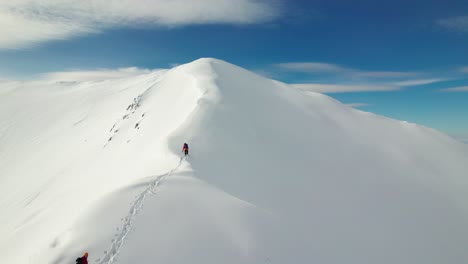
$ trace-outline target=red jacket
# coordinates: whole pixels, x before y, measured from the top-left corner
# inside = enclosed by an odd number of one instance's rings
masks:
[[[87,257],[83,256],[82,255],[81,260],[82,262],[80,263],[84,264],[88,264],[88,262]]]

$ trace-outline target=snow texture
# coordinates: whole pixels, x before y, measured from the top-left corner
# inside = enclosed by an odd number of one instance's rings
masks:
[[[4,264],[46,263],[59,264],[71,263],[88,250],[90,263],[110,264],[141,263],[209,264],[260,263],[370,263],[391,264],[468,263],[468,146],[432,129],[359,111],[321,94],[303,91],[279,82],[262,77],[226,62],[214,59],[200,59],[169,70],[160,70],[122,78],[105,80],[55,82],[50,80],[21,82],[1,82],[0,88],[0,252]],[[190,145],[190,155],[184,158],[180,148],[185,141]]]

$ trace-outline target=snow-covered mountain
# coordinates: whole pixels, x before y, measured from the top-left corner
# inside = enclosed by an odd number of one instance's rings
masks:
[[[136,76],[100,81],[53,82],[49,81],[5,82],[0,85],[0,245],[1,263],[14,264],[43,263],[61,264],[71,263],[86,250],[90,253],[90,263],[171,263],[175,264],[284,263],[369,263],[390,264],[468,263],[468,149],[466,145],[432,129],[355,110],[321,94],[301,91],[282,83],[264,78],[226,62],[214,59],[201,59],[172,69],[156,71]],[[181,148],[184,141],[190,145],[190,157],[182,158]]]

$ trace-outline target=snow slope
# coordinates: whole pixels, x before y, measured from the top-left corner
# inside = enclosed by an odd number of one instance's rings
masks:
[[[355,110],[321,94],[300,91],[278,82],[261,77],[226,62],[214,59],[201,59],[178,67],[120,79],[67,82],[36,81],[32,82],[5,82],[0,84],[0,251],[3,263],[73,263],[74,259],[85,251],[90,253],[90,263],[354,263],[466,263],[468,259],[468,147],[432,129]],[[189,159],[181,158],[181,145],[187,141],[191,148]]]

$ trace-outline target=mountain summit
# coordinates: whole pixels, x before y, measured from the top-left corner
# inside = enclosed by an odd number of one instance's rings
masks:
[[[467,179],[468,150],[466,146],[435,130],[353,109],[325,95],[302,91],[217,59],[200,59],[188,64],[131,77],[96,81],[38,81],[7,84],[0,92],[0,254],[4,263],[70,263],[85,250],[89,252],[90,263],[315,263],[381,263],[463,263],[467,261],[468,229]],[[180,151],[184,142],[190,145],[190,154],[186,159]]]

